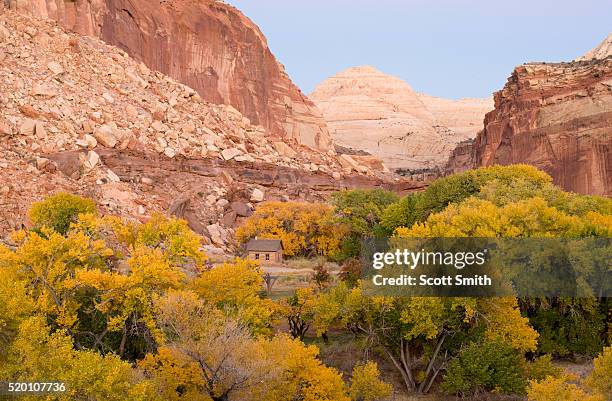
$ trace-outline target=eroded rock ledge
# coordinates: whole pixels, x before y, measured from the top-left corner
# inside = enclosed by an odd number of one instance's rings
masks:
[[[612,195],[612,56],[605,59],[551,64],[542,63],[522,65],[516,68],[503,89],[495,94],[495,109],[486,115],[483,129],[473,143],[462,143],[455,149],[447,167],[448,172],[461,171],[470,168],[500,164],[527,163],[535,166],[551,174],[555,182],[567,190],[587,194]]]

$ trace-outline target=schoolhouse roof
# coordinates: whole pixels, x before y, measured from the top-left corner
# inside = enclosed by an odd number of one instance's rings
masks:
[[[252,239],[247,243],[246,247],[247,251],[273,252],[276,252],[282,250],[282,242],[277,239]]]

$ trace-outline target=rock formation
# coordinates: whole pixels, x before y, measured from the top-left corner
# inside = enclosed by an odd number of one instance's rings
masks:
[[[577,59],[577,61],[581,61],[597,59],[600,60],[604,59],[612,55],[612,34],[611,32],[605,40],[598,46]]]
[[[374,170],[374,165],[353,160],[353,164],[332,154],[307,147],[271,139],[264,127],[254,125],[233,107],[206,102],[192,89],[131,59],[126,53],[95,38],[69,33],[53,22],[31,18],[11,11],[0,12],[0,173],[0,239],[27,220],[26,211],[32,203],[60,190],[93,197],[103,213],[110,213],[133,219],[146,219],[154,212],[171,213],[185,218],[193,229],[204,235],[212,246],[223,247],[231,242],[233,226],[249,214],[254,200],[288,200],[289,199],[324,200],[332,191],[354,187],[385,187],[401,192],[421,187],[425,184],[398,179]]]
[[[462,143],[454,152],[449,161],[448,170],[452,172],[480,166],[499,164],[529,163],[551,174],[555,182],[567,190],[587,194],[612,195],[612,57],[601,60],[595,59],[577,62],[548,64],[542,63],[527,64],[516,68],[503,89],[495,94],[495,109],[486,115],[483,130],[472,144]]]
[[[372,67],[364,66],[348,69],[322,82],[310,96],[317,105],[322,110],[335,142],[342,146],[365,151],[382,159],[389,168],[414,169],[442,167],[457,143],[468,138],[473,138],[482,125],[482,120],[486,112],[492,109],[492,101],[484,99],[463,99],[457,101],[437,98],[417,93],[405,82],[398,78],[383,73]]]
[[[331,148],[331,140],[322,116],[314,105],[291,81],[271,52],[264,36],[255,24],[234,7],[215,0],[185,0],[161,1],[137,0],[3,0],[11,8],[37,16],[56,20],[63,26],[84,35],[96,36],[124,50],[136,60],[141,61],[151,69],[166,74],[196,90],[202,98],[212,103],[231,105],[249,119],[252,124],[265,126],[271,135],[294,140],[303,145],[326,150]]]

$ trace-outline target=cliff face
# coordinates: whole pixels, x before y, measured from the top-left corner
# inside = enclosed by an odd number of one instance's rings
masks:
[[[37,16],[56,20],[64,27],[84,35],[96,36],[124,50],[131,56],[154,70],[160,71],[193,88],[206,100],[213,103],[231,105],[250,119],[250,123],[266,127],[272,136],[281,137],[315,148],[326,150],[331,148],[331,140],[324,121],[316,106],[295,86],[272,54],[262,33],[255,24],[234,7],[212,0],[181,0],[165,1],[143,0],[5,0],[11,8]]]
[[[348,188],[382,187],[402,192],[420,188],[426,184],[396,178],[375,170],[375,165],[303,146],[272,140],[262,127],[256,126],[231,106],[211,104],[205,101],[192,89],[133,60],[125,52],[98,39],[66,32],[53,21],[32,18],[12,11],[2,11],[0,15],[0,165],[0,240],[27,219],[26,212],[32,203],[58,191],[82,194],[94,199],[101,211],[131,219],[147,220],[154,212],[170,213],[184,217],[194,229],[203,235],[207,243],[222,248],[231,244],[234,227],[251,212],[256,203],[266,200],[293,200],[323,201],[333,191]]]
[[[612,57],[601,60],[589,60],[569,63],[547,64],[527,64],[516,68],[503,89],[495,94],[495,109],[485,116],[484,130],[478,135],[470,149],[468,144],[464,144],[455,150],[447,166],[451,172],[467,168],[500,164],[527,163],[535,166],[551,174],[557,184],[568,190],[588,194],[612,195]]]
[[[329,127],[335,142],[342,146],[365,151],[382,159],[388,167],[399,169],[412,169],[435,168],[443,165],[457,143],[468,138],[473,138],[481,127],[484,114],[492,108],[492,101],[485,99],[463,99],[457,101],[437,98],[417,93],[403,80],[383,73],[372,67],[365,66],[348,69],[326,80],[317,86],[311,97],[322,111]]]

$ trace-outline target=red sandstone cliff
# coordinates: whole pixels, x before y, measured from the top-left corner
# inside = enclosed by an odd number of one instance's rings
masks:
[[[232,105],[255,124],[264,126],[274,136],[281,136],[308,146],[325,150],[331,148],[331,140],[324,121],[316,106],[293,84],[270,50],[264,36],[255,24],[235,8],[222,2],[211,0],[176,0],[170,1],[148,0],[4,0],[9,7],[41,17],[55,19],[62,25],[81,34],[97,36],[110,44],[120,47],[134,58],[145,63],[151,69],[160,71],[195,89],[204,99],[212,103]]]
[[[402,179],[377,171],[378,167],[372,160],[333,155],[303,146],[292,145],[269,138],[263,128],[254,126],[231,106],[211,104],[203,100],[190,88],[133,60],[125,52],[98,39],[67,32],[53,21],[25,16],[12,11],[0,10],[0,160],[0,239],[27,220],[26,211],[33,202],[58,191],[76,193],[93,198],[102,212],[143,221],[156,212],[171,213],[185,218],[194,230],[205,236],[208,244],[221,249],[232,243],[233,228],[252,211],[253,206],[264,200],[290,200],[323,201],[334,191],[349,188],[388,188],[401,193],[422,188],[426,183]]]
[[[568,190],[587,194],[612,195],[612,56],[602,60],[590,60],[568,63],[544,64],[527,64],[516,68],[503,89],[495,94],[495,109],[486,115],[483,129],[472,144],[462,143],[454,152],[449,161],[448,170],[454,172],[480,166],[499,164],[529,163],[551,174],[557,184]]]

